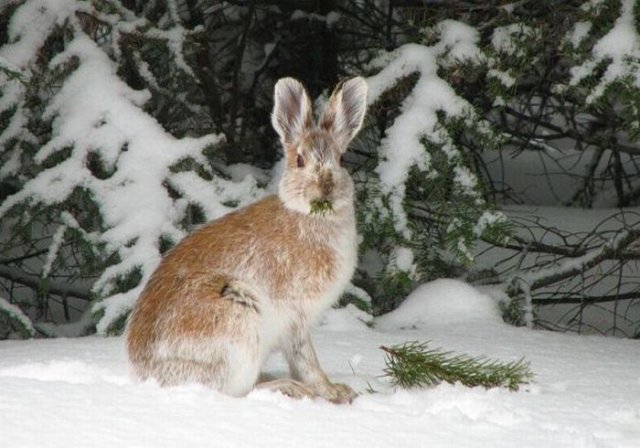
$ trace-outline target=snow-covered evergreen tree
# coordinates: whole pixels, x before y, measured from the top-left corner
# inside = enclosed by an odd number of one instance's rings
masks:
[[[390,2],[381,0],[308,2],[253,2],[104,0],[11,0],[0,5],[0,55],[0,338],[14,330],[23,335],[120,331],[129,308],[162,255],[196,224],[254,200],[277,174],[269,175],[278,150],[275,135],[268,125],[273,84],[279,76],[299,76],[317,95],[344,76],[368,75],[371,108],[365,128],[344,161],[356,180],[362,261],[345,298],[377,314],[395,307],[417,283],[443,276],[490,284],[509,303],[504,309],[513,321],[535,324],[537,305],[562,302],[575,307],[563,326],[575,328],[588,304],[608,303],[608,312],[639,325],[617,308],[622,299],[629,311],[640,289],[630,279],[638,256],[635,243],[639,223],[625,207],[637,205],[640,190],[637,137],[640,133],[637,2],[633,0],[493,3],[471,6],[466,2]],[[515,203],[540,204],[505,180],[514,159],[532,160],[554,199],[541,205],[603,208],[592,228],[582,233],[529,219],[502,207]],[[56,327],[46,322],[75,322],[76,326]]]
[[[483,63],[483,55],[476,44],[479,39],[477,31],[460,22],[448,20],[438,23],[436,42],[431,45],[412,43],[406,44],[390,53],[385,53],[371,63],[371,68],[376,74],[369,78],[372,115],[377,121],[381,139],[369,138],[374,149],[371,174],[367,172],[361,191],[361,226],[364,239],[363,249],[369,251],[369,255],[383,258],[383,272],[377,273],[382,289],[379,294],[391,299],[403,298],[419,281],[449,274],[452,265],[473,262],[472,248],[480,237],[504,241],[509,232],[506,217],[485,200],[483,184],[474,171],[472,155],[459,144],[460,135],[472,136],[487,149],[496,148],[499,139],[470,103],[461,97],[438,73],[442,70],[464,67],[470,69]]]
[[[33,274],[30,278],[44,294],[51,292],[63,297],[75,279],[88,278],[86,298],[90,297],[97,331],[102,334],[119,329],[140,290],[160,260],[162,252],[184,236],[193,205],[209,219],[224,214],[234,206],[249,202],[260,192],[251,174],[236,182],[217,173],[204,153],[215,149],[223,137],[216,135],[174,138],[143,108],[150,99],[149,91],[132,89],[119,75],[120,66],[127,62],[120,46],[129,39],[138,39],[146,45],[164,46],[185,76],[191,72],[183,57],[186,35],[178,25],[169,21],[159,28],[122,8],[118,2],[88,2],[66,1],[51,3],[33,0],[12,6],[7,43],[0,50],[0,59],[18,75],[2,73],[3,94],[0,109],[2,116],[2,182],[13,191],[4,193],[0,211],[5,252],[20,265],[6,267],[6,277],[21,267]],[[26,315],[13,313],[11,306],[0,307],[7,317],[29,329],[28,315],[37,315],[31,304],[25,304]],[[155,77],[147,71],[144,79],[153,85]],[[137,61],[144,67],[143,52]]]

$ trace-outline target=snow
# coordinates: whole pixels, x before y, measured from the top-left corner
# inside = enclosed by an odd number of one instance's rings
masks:
[[[352,295],[358,299],[366,303],[370,303],[372,299],[370,295],[363,289],[356,286],[351,283],[346,286],[345,293]]]
[[[476,189],[477,185],[477,179],[475,175],[467,168],[463,166],[455,166],[453,170],[454,172],[454,182],[464,190],[467,195],[473,196],[477,195]]]
[[[425,150],[422,140],[426,135],[436,143],[449,143],[445,135],[437,130],[438,120],[437,113],[441,111],[452,117],[470,112],[470,105],[455,93],[451,86],[437,76],[438,65],[436,59],[441,47],[428,47],[416,44],[407,44],[392,52],[384,54],[372,63],[373,67],[382,68],[377,74],[367,79],[369,88],[368,103],[373,104],[387,91],[395,86],[399,80],[413,74],[418,74],[418,79],[410,94],[402,102],[401,113],[386,130],[379,149],[381,161],[376,168],[376,172],[379,176],[383,193],[390,194],[389,201],[394,217],[394,225],[397,231],[406,238],[411,239],[411,233],[403,206],[405,195],[405,185],[411,168],[415,166],[428,173],[430,166],[430,154]],[[466,49],[470,43],[464,39],[460,42],[446,42],[450,54],[458,54],[454,44],[463,42]],[[461,53],[469,54],[468,48]]]
[[[523,53],[522,47],[518,45],[518,41],[523,39],[525,37],[532,37],[535,33],[534,29],[523,23],[515,23],[508,25],[494,28],[491,40],[491,44],[496,51],[509,55],[521,56]]]
[[[635,30],[633,12],[635,0],[623,0],[621,3],[621,13],[613,27],[593,48],[594,56],[601,58],[610,57],[619,63],[623,59],[638,54],[638,43],[637,34]]]
[[[33,0],[24,4],[16,11],[7,27],[7,35],[9,42],[0,48],[0,65],[20,74],[25,81],[29,80],[30,74],[28,69],[35,61],[39,53],[33,50],[39,48],[45,43],[51,28],[64,22],[69,15],[74,14],[76,10],[82,10],[82,6],[76,4],[75,0],[59,0],[54,7],[45,0]],[[0,141],[0,148],[13,138],[21,138],[27,141],[34,142],[35,138],[29,134],[25,127],[28,120],[20,103],[25,87],[22,83],[16,80],[8,81],[8,77],[0,71],[0,83],[2,90],[0,97],[0,113],[6,113],[14,108],[16,112],[8,115],[9,122],[1,134]],[[0,178],[13,174],[17,171],[20,158],[21,147],[17,146],[8,162],[0,170]]]
[[[408,272],[415,271],[414,256],[413,252],[409,249],[404,247],[397,247],[393,249],[393,253],[391,257],[393,261],[394,266],[401,271]]]
[[[130,377],[122,338],[86,338],[0,342],[0,409],[4,417],[0,422],[3,446],[126,446],[282,446],[587,447],[637,447],[640,439],[640,351],[637,341],[589,336],[573,336],[512,327],[502,322],[495,297],[505,292],[482,290],[455,279],[441,279],[417,287],[397,310],[372,321],[370,315],[353,306],[325,311],[314,334],[319,356],[331,379],[347,383],[363,394],[352,405],[338,406],[319,400],[295,401],[269,391],[256,391],[238,400],[195,385],[162,389],[152,382],[138,384]],[[230,180],[214,176],[208,181],[191,172],[172,172],[169,167],[186,157],[202,162],[202,149],[219,141],[217,136],[177,140],[141,109],[150,93],[131,89],[118,78],[116,63],[77,26],[66,47],[50,65],[52,70],[76,58],[78,66],[49,103],[45,115],[53,120],[54,138],[37,153],[36,164],[73,145],[72,154],[66,161],[39,174],[21,194],[8,198],[0,208],[0,214],[22,201],[60,202],[76,188],[87,188],[99,201],[106,232],[85,234],[70,214],[62,216],[42,269],[42,277],[48,276],[69,227],[117,254],[121,260],[104,272],[92,291],[108,297],[115,280],[139,268],[143,278],[141,286],[106,298],[75,324],[48,329],[45,323],[37,328],[52,334],[77,334],[91,325],[91,311],[103,311],[97,330],[103,333],[130,309],[142,286],[159,261],[159,241],[163,236],[179,240],[184,234],[179,223],[189,205],[199,205],[207,217],[214,218],[258,198],[270,176],[245,164],[225,167]],[[372,65],[381,71],[369,79],[371,104],[403,78],[417,73],[416,84],[401,105],[401,113],[386,132],[380,148],[380,164],[376,169],[384,193],[389,193],[398,232],[411,238],[403,208],[405,182],[413,165],[427,172],[431,164],[421,140],[429,135],[453,162],[459,155],[438,126],[437,112],[462,117],[469,106],[437,73],[439,67],[461,60],[481,61],[477,31],[459,22],[445,21],[438,25],[439,41],[432,48],[411,43],[381,57]],[[473,389],[447,384],[424,390],[394,390],[381,375],[385,357],[378,347],[414,340],[431,341],[434,347],[509,361],[527,357],[536,375],[534,384],[517,391]],[[7,28],[10,43],[1,47],[0,64],[26,76],[52,27],[67,21],[77,25],[75,15],[85,7],[76,1],[27,0]],[[591,58],[572,70],[572,84],[577,84],[602,60],[612,61],[590,98],[596,98],[608,84],[633,68],[627,55],[640,56],[638,36],[633,25],[633,1],[623,0],[620,16],[610,31],[594,46]],[[525,154],[517,160],[530,168],[506,172],[500,177],[540,203],[557,203],[559,198],[568,199],[577,186],[575,180],[561,184],[557,192],[541,189],[539,163],[528,163],[540,154]],[[0,113],[16,108],[1,137],[0,144],[19,137],[28,141],[20,97],[24,85],[1,77]],[[534,34],[525,24],[497,28],[491,41],[496,51],[518,56],[517,40]],[[545,212],[572,229],[609,218],[612,210],[590,211],[601,216],[585,218],[587,211],[534,210],[543,221]],[[159,38],[167,40],[181,70],[191,71],[181,55],[187,32],[180,26],[169,32],[151,31]],[[14,316],[33,335],[36,331],[28,317],[15,305],[0,296],[0,312]],[[396,268],[410,272],[415,269],[412,250],[398,247],[391,257]],[[454,168],[457,186],[474,195],[477,180],[471,172],[458,166]],[[86,166],[87,157],[97,154],[113,176],[98,180]],[[590,22],[579,22],[567,38],[576,47],[591,32]],[[0,178],[16,173],[22,153],[19,146],[0,169]],[[322,20],[330,27],[339,20],[340,14],[306,15],[296,11],[291,19]],[[575,152],[559,160],[559,166],[587,166],[586,155]],[[286,374],[285,360],[275,355],[267,364],[266,372],[278,376]],[[477,235],[504,215],[485,211],[474,230]],[[492,69],[488,73],[508,87],[516,82],[508,72]],[[551,267],[556,272],[599,254],[595,251],[584,257]],[[347,291],[365,302],[371,302],[365,291],[350,284]],[[550,271],[529,271],[521,279],[531,282]],[[167,195],[166,183],[182,195],[176,200]],[[141,74],[155,88],[153,76],[148,69]],[[177,18],[177,2],[170,1],[170,12]],[[511,217],[524,210],[512,207]],[[460,252],[469,252],[460,239]],[[132,24],[120,23],[121,32]]]
[[[225,168],[227,172],[231,177],[234,182],[245,182],[247,177],[253,177],[258,183],[267,184],[270,179],[269,171],[244,163],[237,163],[235,164],[230,164]]]
[[[478,321],[492,322],[498,324],[503,322],[496,302],[492,298],[465,282],[453,279],[439,279],[422,285],[409,294],[399,307],[387,314],[376,319],[376,327],[388,329],[409,328],[428,328],[430,324],[443,322],[460,323]]]
[[[335,11],[331,11],[326,15],[327,16],[315,13],[311,13],[304,11],[298,9],[293,12],[290,17],[291,21],[303,20],[324,22],[328,28],[332,28],[339,21],[341,17],[340,13]]]
[[[582,256],[564,259],[551,267],[543,267],[524,273],[519,273],[515,276],[520,280],[530,285],[543,278],[553,275],[561,274],[565,272],[578,271],[584,266],[588,266],[591,261],[598,258],[607,251],[616,250],[620,247],[621,243],[628,239],[632,232],[631,230],[624,230],[619,232],[612,238],[599,247],[588,252]]]
[[[41,274],[41,278],[46,279],[49,275],[53,263],[57,256],[61,246],[65,232],[67,231],[68,227],[66,224],[62,224],[57,228],[52,237],[52,240],[47,253],[45,261],[42,268]],[[68,212],[63,212],[64,214],[69,215]]]
[[[11,303],[6,299],[0,296],[0,314],[4,314],[10,316],[17,321],[22,325],[23,329],[29,336],[33,336],[37,334],[36,330],[33,325],[31,321],[25,313],[17,306]]]
[[[581,64],[570,69],[571,76],[570,85],[575,86],[592,74],[594,69],[601,63],[606,63],[607,67],[600,81],[591,91],[586,101],[588,105],[600,98],[611,83],[629,76],[634,78],[636,86],[640,84],[640,76],[638,72],[640,66],[637,61],[640,56],[640,37],[636,30],[634,14],[635,0],[621,0],[620,5],[620,14],[613,26],[592,48],[591,57]]]
[[[575,24],[572,31],[568,34],[566,38],[571,44],[574,48],[578,48],[581,43],[587,38],[589,34],[592,29],[592,23],[588,21],[580,21]]]
[[[148,33],[149,37],[155,37],[159,39],[166,39],[169,47],[174,57],[174,61],[179,69],[190,75],[195,76],[191,67],[184,58],[183,52],[183,48],[188,37],[188,34],[186,30],[180,26],[177,25],[169,31],[164,31],[156,30],[152,33]]]
[[[101,248],[101,257],[119,260],[107,268],[93,286],[92,293],[103,300],[95,304],[93,310],[99,317],[97,332],[104,334],[130,310],[142,286],[116,294],[118,281],[138,272],[144,285],[160,260],[160,241],[165,238],[178,242],[184,235],[182,220],[189,204],[199,205],[210,220],[232,211],[234,205],[244,205],[262,194],[250,172],[238,181],[226,180],[210,172],[211,181],[191,173],[173,171],[172,167],[189,158],[203,170],[209,170],[203,150],[220,142],[223,137],[216,135],[176,139],[142,108],[151,95],[148,91],[131,89],[117,74],[118,66],[96,42],[85,33],[76,16],[88,5],[72,0],[59,1],[53,8],[49,1],[29,0],[22,5],[12,17],[8,29],[11,42],[3,46],[0,55],[4,65],[15,66],[28,73],[53,26],[65,22],[71,25],[65,48],[50,61],[49,69],[56,70],[74,60],[77,65],[46,103],[44,118],[52,120],[52,138],[38,150],[34,158],[37,165],[69,149],[71,154],[58,164],[42,170],[26,181],[21,190],[5,199],[0,206],[0,217],[26,202],[48,205],[64,203],[75,190],[85,190],[99,206],[101,229],[91,234],[80,229],[79,234],[91,239],[90,243]],[[22,130],[26,117],[19,101],[22,85],[14,80],[0,100],[0,112],[16,106],[5,138],[14,137]],[[45,278],[59,253],[67,223],[63,222],[51,240],[48,256],[41,270]],[[179,27],[170,32],[150,28],[149,33],[168,40],[174,53],[180,53],[186,31]],[[19,145],[0,173],[0,177],[16,172],[20,154]],[[104,167],[105,174],[95,174],[90,167],[91,156],[97,158]],[[169,184],[183,196],[175,200],[167,189]]]
[[[464,23],[457,21],[448,19],[440,22],[436,25],[440,40],[435,44],[433,49],[439,56],[446,55],[444,62],[445,66],[462,61],[470,60],[474,62],[481,62],[484,58],[477,45],[480,39],[479,32],[474,28]]]
[[[60,25],[77,10],[81,8],[77,5],[75,0],[57,0],[54,8],[48,0],[31,0],[17,10],[16,14],[12,17],[7,29],[10,45],[4,46],[1,56],[8,61],[11,66],[23,69],[33,62],[35,56],[32,49],[42,47],[49,34],[50,29],[55,25]]]
[[[0,180],[10,176],[15,175],[18,171],[20,167],[20,161],[22,154],[22,150],[20,146],[16,146],[5,163],[0,168]],[[15,124],[19,120],[11,119],[11,125]],[[4,142],[0,141],[1,146]]]
[[[509,88],[513,87],[516,83],[516,79],[512,75],[506,71],[502,71],[494,68],[487,70],[487,76],[493,78],[497,79],[504,87]]]
[[[351,405],[334,405],[321,400],[293,400],[268,390],[254,391],[244,398],[232,398],[196,385],[162,389],[152,382],[137,383],[129,376],[123,338],[86,338],[0,342],[0,408],[5,417],[0,422],[3,446],[66,448],[70,446],[108,447],[112,446],[195,447],[230,446],[275,447],[291,446],[320,447],[516,447],[571,447],[626,448],[637,447],[640,434],[640,348],[636,341],[590,336],[576,336],[510,327],[488,315],[481,319],[471,319],[480,310],[491,310],[478,292],[460,282],[450,280],[418,288],[426,290],[406,302],[406,311],[428,311],[416,302],[425,299],[434,315],[415,329],[381,328],[382,317],[372,329],[362,322],[354,308],[327,311],[313,335],[319,358],[331,379],[347,383],[362,393]],[[394,390],[381,374],[384,367],[384,354],[378,347],[414,340],[431,341],[431,347],[513,361],[525,355],[536,375],[533,383],[517,392],[443,384],[429,389]],[[277,376],[285,375],[287,365],[279,355],[270,358],[264,371]]]
[[[473,231],[475,235],[479,237],[482,236],[486,229],[493,225],[499,223],[508,222],[505,214],[499,211],[487,211],[489,210],[483,212],[478,221],[474,227]]]
[[[523,203],[531,205],[545,205],[549,206],[570,203],[577,191],[584,187],[583,177],[593,169],[595,178],[603,178],[600,188],[593,192],[593,208],[614,208],[618,205],[614,184],[606,175],[608,161],[614,154],[608,149],[601,154],[592,148],[577,150],[565,142],[559,142],[560,150],[547,147],[529,151],[520,151],[516,148],[505,148],[499,152],[485,151],[482,156],[491,177],[495,182],[509,187],[513,193]],[[620,156],[624,171],[632,173],[636,170],[633,157],[621,152]]]
[[[474,249],[475,268],[479,271],[490,270],[497,272],[501,283],[493,286],[488,294],[497,298],[511,282],[515,282],[526,293],[532,283],[548,275],[579,269],[580,263],[587,263],[601,255],[603,251],[619,245],[630,229],[636,229],[640,223],[640,211],[639,207],[585,209],[554,206],[508,205],[502,211],[514,225],[515,234],[526,241],[540,242],[558,247],[581,247],[587,249],[582,256],[564,257],[538,253],[534,250],[517,252],[510,249],[494,247],[488,250],[488,246],[481,242]],[[640,308],[633,300],[617,309],[617,302],[601,303],[596,307],[584,307],[579,318],[574,315],[579,305],[568,304],[537,307],[535,317],[539,323],[551,323],[559,328],[570,329],[584,333],[595,332],[633,337],[640,315]],[[617,268],[617,260],[609,260],[588,269],[566,283],[550,285],[536,290],[536,299],[548,297],[548,293],[556,292],[570,298],[583,278],[590,279],[583,287],[576,289],[590,297],[605,296],[616,290],[623,294],[630,294],[636,286],[637,270],[635,264],[630,264],[621,271],[622,277],[601,274]],[[533,320],[531,304],[525,309],[527,321]],[[623,283],[617,285],[619,278]]]

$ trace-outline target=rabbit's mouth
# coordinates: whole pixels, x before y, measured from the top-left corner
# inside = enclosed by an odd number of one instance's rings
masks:
[[[310,204],[310,215],[318,215],[323,216],[329,214],[334,214],[333,204],[328,200],[313,200]]]

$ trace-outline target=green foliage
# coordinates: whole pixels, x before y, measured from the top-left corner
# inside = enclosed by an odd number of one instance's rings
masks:
[[[16,305],[12,305],[6,306],[3,299],[0,296],[0,329],[4,330],[8,327],[14,330],[24,338],[36,337],[36,330],[28,321],[28,319],[24,314],[20,312],[20,308]],[[0,337],[4,336],[1,332]]]
[[[3,101],[0,117],[0,201],[22,194],[4,213],[0,225],[0,255],[9,269],[23,273],[24,288],[12,279],[0,284],[2,294],[30,288],[34,290],[29,299],[19,300],[11,296],[12,303],[19,303],[26,320],[37,322],[51,320],[50,308],[65,307],[64,314],[68,319],[65,286],[79,284],[74,293],[89,306],[89,302],[104,299],[107,294],[125,293],[140,283],[143,274],[136,265],[127,272],[112,276],[112,283],[99,286],[100,292],[90,292],[95,279],[125,260],[117,253],[122,247],[108,246],[102,236],[110,230],[104,221],[103,198],[83,182],[70,190],[58,191],[53,183],[45,200],[25,194],[25,185],[52,172],[71,158],[85,135],[65,140],[64,145],[53,145],[54,149],[41,158],[36,154],[58,138],[65,118],[52,110],[68,80],[85,67],[83,55],[71,56],[59,63],[54,62],[80,40],[94,41],[89,47],[110,59],[122,80],[140,91],[133,103],[140,105],[144,102],[148,112],[176,136],[207,134],[212,128],[203,101],[202,87],[187,65],[195,62],[193,55],[196,50],[195,33],[181,27],[179,18],[167,12],[155,17],[135,14],[117,1],[82,1],[74,5],[73,20],[59,20],[36,32],[38,36],[20,57],[23,62],[19,73],[0,58],[0,90]],[[96,138],[83,161],[93,180],[109,183],[122,167],[122,155],[129,151],[129,142],[109,140],[116,131],[109,127],[111,115],[121,111],[110,111],[95,119],[92,130],[106,138]],[[196,171],[204,178],[211,171],[190,159],[176,165],[175,170]],[[2,24],[11,22],[13,13],[33,6],[33,2],[15,2],[15,7],[2,10]],[[10,37],[4,26],[0,34],[0,45],[13,45],[30,36]],[[174,244],[175,232],[158,240],[159,249],[164,251]],[[95,79],[107,79],[108,74],[95,71]],[[132,248],[137,236],[133,235],[126,248]],[[47,266],[46,278],[38,279],[43,275],[43,266]],[[48,9],[43,7],[37,10],[45,16]],[[58,242],[55,232],[63,228]],[[111,153],[105,149],[112,143]],[[150,99],[144,101],[150,89]]]
[[[0,60],[0,72],[4,73],[10,81],[15,80],[20,82],[26,85],[26,81],[23,73],[4,65],[3,66]]]
[[[341,307],[345,307],[349,304],[353,304],[355,306],[359,309],[365,312],[370,314],[372,313],[372,309],[370,301],[365,300],[357,295],[347,292],[342,295],[337,304],[337,306]]]
[[[313,200],[310,205],[310,213],[314,215],[319,215],[324,216],[324,215],[333,213],[333,208],[331,202],[327,200]]]
[[[386,354],[386,367],[384,371],[386,376],[390,377],[394,385],[405,388],[426,387],[437,385],[443,381],[452,384],[459,382],[465,386],[472,387],[482,386],[486,388],[505,387],[512,391],[517,391],[520,386],[530,383],[533,378],[533,373],[529,367],[529,363],[522,359],[515,362],[506,363],[481,357],[476,357],[428,348],[428,343],[422,342],[408,342],[404,344],[391,347],[380,347]]]
[[[356,74],[372,77],[384,69],[392,52],[409,42],[422,47],[434,66],[416,65],[413,71],[386,77],[392,80],[368,111],[365,126],[345,157],[355,180],[360,252],[372,254],[374,267],[361,265],[354,281],[370,295],[371,303],[347,294],[345,300],[377,314],[395,308],[418,283],[440,277],[475,278],[478,241],[503,247],[514,233],[514,227],[499,211],[498,201],[519,201],[486,167],[487,153],[504,149],[559,154],[568,142],[578,148],[624,151],[622,142],[633,148],[640,134],[640,62],[633,53],[616,62],[622,70],[615,77],[607,73],[612,60],[597,55],[593,47],[615,27],[625,3],[617,0],[553,2],[527,0],[506,5],[501,2],[430,2],[420,21],[404,20],[405,7],[393,1],[385,11],[374,0],[315,2],[163,2],[78,0],[81,7],[71,20],[57,20],[28,65],[18,68],[0,61],[3,107],[0,113],[0,202],[20,190],[30,179],[68,159],[74,146],[73,139],[38,162],[35,154],[55,137],[60,117],[45,113],[63,84],[82,65],[81,57],[72,57],[62,64],[51,63],[79,33],[96,43],[113,63],[119,77],[140,94],[143,109],[175,137],[193,137],[224,132],[227,141],[221,147],[214,143],[202,151],[203,159],[184,158],[169,168],[171,173],[194,172],[201,180],[230,179],[229,164],[240,162],[267,169],[273,166],[279,147],[269,121],[274,81],[283,75],[301,78],[313,96],[334,85],[339,78]],[[0,255],[26,259],[11,266],[36,276],[46,256],[46,248],[66,211],[75,223],[63,235],[62,249],[52,264],[51,276],[82,283],[87,288],[107,267],[124,261],[97,242],[105,227],[96,198],[86,188],[78,187],[65,200],[39,204],[27,199],[14,206],[0,224],[5,239],[0,242]],[[394,153],[381,151],[389,130],[417,99],[422,100],[424,116],[430,116],[417,138],[422,148],[401,186],[382,185],[379,167]],[[599,161],[604,166],[599,178],[585,179],[585,188],[571,200],[571,205],[593,206],[594,191],[617,180],[618,206],[636,203],[640,197],[633,154],[625,166],[613,157]],[[164,254],[187,229],[208,219],[205,208],[167,181],[163,184],[172,200],[180,203],[179,233],[163,234],[156,243]],[[86,156],[85,165],[95,179],[107,181],[117,174],[119,157],[103,157],[98,143]],[[113,292],[125,292],[142,279],[133,271],[114,282]],[[8,23],[26,1],[0,6],[0,23]],[[455,50],[464,33],[443,34],[452,23],[476,37]],[[0,45],[10,44],[9,27],[0,27]],[[514,305],[507,308],[513,321],[521,320],[522,311]],[[235,208],[243,201],[226,197],[222,205]],[[640,1],[633,6],[634,26],[638,28]],[[575,31],[579,24],[591,27],[579,40]],[[327,213],[327,204],[313,204],[314,212]],[[430,79],[429,89],[416,88],[425,77]],[[331,23],[319,20],[336,10]],[[118,151],[128,152],[126,141]]]
[[[392,310],[414,289],[416,280],[408,272],[398,269],[394,269],[386,271],[382,278],[378,280],[382,289],[376,297],[384,297],[385,301],[378,301],[377,306],[376,310],[378,314]]]
[[[364,149],[371,153],[368,162],[374,166],[363,182],[357,176],[359,221],[363,241],[360,248],[376,250],[385,266],[378,275],[373,289],[368,290],[374,300],[374,310],[378,312],[394,308],[418,283],[445,275],[457,275],[473,267],[475,246],[480,239],[505,242],[512,235],[512,227],[490,198],[490,189],[481,170],[482,152],[497,150],[505,141],[488,120],[484,119],[472,102],[465,102],[461,97],[446,91],[440,93],[444,99],[429,105],[428,95],[418,87],[423,79],[432,75],[428,73],[416,72],[400,78],[380,96],[371,108]],[[379,153],[383,140],[369,137],[373,132],[372,126],[377,125],[382,136],[403,117],[404,102],[411,104],[415,97],[425,105],[424,114],[435,118],[436,122],[432,129],[425,129],[418,140],[424,151],[408,169],[405,184],[396,188],[401,191],[403,213],[400,217],[391,193],[385,192],[378,176],[385,161]],[[445,77],[451,86],[463,86],[465,82],[478,83],[485,66],[482,59],[450,59],[443,56],[436,59],[439,76]],[[437,30],[428,37],[428,44],[437,45]],[[396,258],[399,251],[404,253],[403,262],[398,264]]]

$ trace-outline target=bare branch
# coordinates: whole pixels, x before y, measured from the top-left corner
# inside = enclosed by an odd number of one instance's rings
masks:
[[[0,278],[2,278],[16,282],[36,290],[41,286],[42,280],[40,277],[27,274],[20,270],[6,266],[0,265]],[[47,283],[47,290],[51,293],[58,295],[62,295],[71,296],[88,301],[91,300],[90,291],[88,288],[75,287],[75,286],[64,283],[55,282],[48,278]]]

